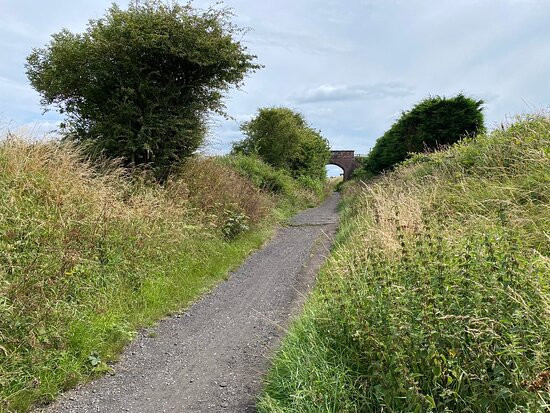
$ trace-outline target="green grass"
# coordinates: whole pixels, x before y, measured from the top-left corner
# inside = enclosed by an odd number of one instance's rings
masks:
[[[342,223],[335,248],[301,317],[294,323],[275,358],[258,407],[261,412],[543,412],[550,410],[550,143],[550,117],[530,115],[505,129],[464,141],[447,150],[429,155],[417,155],[393,172],[368,183],[345,188]]]
[[[289,172],[283,169],[273,167],[265,163],[257,156],[252,155],[248,156],[237,154],[235,155],[228,155],[218,158],[219,163],[231,166],[241,175],[252,182],[256,186],[273,194],[276,199],[279,210],[284,212],[285,215],[291,215],[294,211],[308,207],[312,207],[316,205],[329,194],[332,193],[335,185],[331,180],[323,181],[306,176],[301,176],[294,180]]]
[[[144,261],[132,278],[142,278],[139,287],[117,283],[116,279],[127,280],[122,267],[119,272],[114,268],[88,275],[92,278],[112,281],[101,287],[94,285],[73,286],[80,305],[61,301],[55,304],[63,321],[36,325],[35,343],[28,353],[3,360],[1,369],[3,403],[7,410],[26,411],[33,403],[51,401],[60,390],[74,385],[109,369],[107,362],[114,360],[125,344],[132,339],[137,328],[149,325],[164,315],[183,309],[194,300],[226,277],[229,271],[239,265],[250,252],[260,247],[270,234],[269,228],[265,227],[248,232],[233,242],[228,243],[219,238],[194,237],[178,245],[172,250],[157,255],[156,259]],[[86,288],[91,295],[82,298],[81,291]]]
[[[275,225],[295,211],[286,204],[281,208],[285,196],[276,197],[260,189],[231,168],[201,157],[189,163],[185,170],[162,186],[149,181],[147,174],[128,177],[126,172],[112,165],[96,166],[83,161],[79,151],[73,147],[52,143],[33,144],[7,139],[0,145],[0,411],[21,412],[54,399],[59,392],[110,370],[109,362],[113,361],[139,328],[150,325],[163,316],[183,309],[223,279],[252,251],[260,247],[270,236]],[[224,232],[231,217],[236,214],[247,222],[232,229],[230,242]]]

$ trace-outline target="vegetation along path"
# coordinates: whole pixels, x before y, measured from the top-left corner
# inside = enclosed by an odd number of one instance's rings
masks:
[[[290,225],[280,230],[263,249],[253,254],[231,277],[184,313],[161,321],[154,329],[141,333],[125,351],[115,369],[114,373],[66,394],[57,402],[48,408],[46,412],[171,412],[228,411],[240,412],[253,411],[261,386],[262,376],[268,365],[268,357],[282,334],[290,316],[300,305],[323,261],[337,226],[337,209],[338,195],[334,194],[321,206],[304,211],[293,218]]]

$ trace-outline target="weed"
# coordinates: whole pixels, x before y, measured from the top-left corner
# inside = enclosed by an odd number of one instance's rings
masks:
[[[442,152],[414,156],[394,172],[365,184],[344,187],[343,217],[336,247],[302,316],[293,326],[274,361],[259,407],[260,411],[325,412],[546,412],[550,406],[549,368],[550,350],[550,268],[548,235],[550,231],[550,117],[529,115],[504,129],[463,141]]]
[[[246,216],[242,212],[238,212],[234,210],[225,210],[225,222],[222,228],[222,232],[227,240],[231,240],[235,238],[249,229],[247,222],[248,220]]]

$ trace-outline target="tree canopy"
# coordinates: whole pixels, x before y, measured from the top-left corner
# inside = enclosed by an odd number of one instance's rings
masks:
[[[260,108],[255,118],[241,125],[241,129],[247,138],[234,144],[233,151],[237,153],[252,154],[257,154],[267,163],[275,167],[287,169],[296,177],[302,175],[317,179],[323,179],[326,175],[325,166],[330,157],[330,148],[327,140],[316,130],[309,126],[301,114],[290,109],[282,107]]]
[[[159,1],[151,0],[133,4],[125,11],[114,5],[99,20],[90,20],[85,33],[77,34],[64,30],[54,34],[46,47],[33,50],[28,59],[26,68],[31,84],[41,95],[43,106],[52,105],[67,116],[62,127],[66,137],[83,143],[90,152],[123,159],[126,164],[150,164],[161,174],[165,174],[169,167],[194,152],[205,138],[207,115],[212,112],[224,114],[223,95],[232,87],[241,85],[246,74],[259,68],[254,58],[236,38],[244,31],[232,24],[230,10],[212,8],[202,11],[195,10],[189,5],[167,5]]]
[[[436,97],[427,98],[416,105],[409,111],[404,113],[383,136],[379,138],[364,162],[363,169],[358,173],[377,174],[392,167],[406,159],[410,153],[422,152],[428,150],[433,150],[456,142],[465,136],[478,134],[484,130],[484,123],[482,110],[483,100],[475,100],[460,94],[452,98]]]

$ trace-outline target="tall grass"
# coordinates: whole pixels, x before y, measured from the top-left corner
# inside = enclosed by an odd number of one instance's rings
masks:
[[[291,211],[302,208],[315,206],[318,202],[332,192],[334,186],[329,182],[320,180],[305,176],[294,179],[287,170],[280,168],[274,168],[264,162],[258,157],[254,155],[247,156],[239,154],[222,157],[218,160],[224,164],[229,166],[256,186],[275,195],[281,208]]]
[[[344,215],[337,246],[303,315],[294,325],[274,361],[259,408],[264,412],[544,412],[550,409],[550,161],[550,117],[531,116],[520,120],[503,130],[461,142],[444,151],[412,158],[394,172],[369,183],[348,187],[344,202]]]
[[[15,138],[0,141],[0,411],[25,411],[34,404],[50,401],[59,391],[110,369],[108,364],[132,337],[137,329],[172,311],[178,311],[219,281],[251,251],[265,242],[272,226],[266,219],[276,207],[272,194],[259,189],[233,169],[208,159],[194,159],[175,177],[162,186],[154,183],[146,172],[135,172],[131,175],[113,164],[93,165],[84,160],[77,148],[57,143],[30,143]],[[227,242],[227,225],[235,222],[229,211],[246,220],[246,225],[230,228],[233,241]]]

